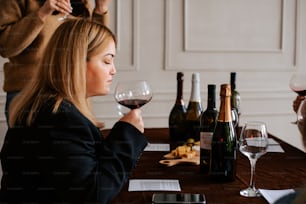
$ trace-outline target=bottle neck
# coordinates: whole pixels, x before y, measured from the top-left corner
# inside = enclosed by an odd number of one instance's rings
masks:
[[[177,90],[176,103],[181,103],[179,104],[183,103],[183,81],[182,79],[178,79],[177,82]]]
[[[221,85],[220,94],[220,98],[221,98],[219,114],[218,118],[218,122],[232,122],[231,111],[231,88],[229,84],[223,84]]]
[[[194,79],[193,77],[192,83],[192,87],[191,91],[190,102],[201,102],[200,89],[200,83],[199,79]]]
[[[236,89],[236,73],[234,72],[232,72],[230,76],[230,80],[231,88],[232,91]]]
[[[222,96],[221,99],[219,114],[218,121],[223,122],[232,122],[231,112],[230,97],[228,96]]]
[[[210,86],[209,84],[208,88],[208,92],[207,105],[207,110],[211,110],[216,108],[216,104],[215,99],[216,99],[215,92],[215,86]]]

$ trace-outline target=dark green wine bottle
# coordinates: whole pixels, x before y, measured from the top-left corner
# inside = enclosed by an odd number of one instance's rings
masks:
[[[199,141],[200,139],[200,119],[202,112],[202,108],[200,92],[200,74],[198,73],[193,73],[192,76],[192,83],[191,94],[187,109],[186,116],[185,124],[186,130],[186,140],[189,139],[194,139],[194,141]]]
[[[202,113],[200,123],[200,172],[204,174],[208,174],[209,172],[210,167],[211,147],[212,138],[214,130],[216,125],[218,112],[216,108],[216,103],[215,101],[216,97],[215,93],[216,85],[214,84],[208,84],[208,89],[207,106],[206,110]]]
[[[211,160],[211,167],[210,174],[213,179],[219,181],[232,181],[235,179],[236,169],[236,158],[237,150],[236,135],[233,126],[232,122],[231,109],[231,88],[229,84],[222,84],[220,91],[220,106],[218,118],[212,141]]]
[[[175,142],[182,143],[185,141],[185,133],[184,124],[186,113],[186,107],[184,103],[183,96],[183,88],[184,74],[181,72],[177,72],[177,94],[175,103],[171,111],[170,112],[168,124],[169,124],[169,130],[170,140]]]
[[[235,127],[234,127],[236,130],[237,131],[239,127],[239,121],[241,112],[240,105],[241,97],[240,99],[240,94],[236,89],[236,72],[231,72],[230,75],[231,93],[231,107],[233,111],[237,111],[236,112],[235,116],[238,118],[233,118],[234,122],[232,123],[235,124]]]

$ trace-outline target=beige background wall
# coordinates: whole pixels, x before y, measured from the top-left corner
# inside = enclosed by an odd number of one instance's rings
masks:
[[[218,95],[220,83],[228,83],[231,71],[237,72],[237,88],[240,92],[242,100],[242,110],[241,123],[250,120],[260,120],[266,122],[269,132],[298,147],[303,150],[300,135],[295,125],[289,123],[295,119],[295,115],[292,110],[292,101],[296,95],[290,90],[288,85],[291,74],[298,69],[306,69],[306,0],[162,0],[113,0],[110,10],[111,16],[111,27],[117,35],[119,40],[118,53],[116,57],[117,74],[112,89],[117,81],[125,79],[147,79],[153,87],[154,93],[153,101],[142,108],[146,127],[167,127],[168,115],[174,103],[176,92],[176,72],[181,71],[185,72],[184,98],[187,105],[189,99],[192,72],[201,72],[201,94],[203,107],[206,108],[207,88],[207,83],[216,83]],[[112,95],[104,97],[97,97],[93,99],[94,107],[97,117],[106,122],[106,127],[110,128],[119,117],[116,111],[116,105]],[[0,137],[1,145],[6,129],[4,113],[5,94],[0,92]],[[2,85],[3,75],[1,68],[0,73]],[[4,63],[5,59],[0,58],[0,64]]]

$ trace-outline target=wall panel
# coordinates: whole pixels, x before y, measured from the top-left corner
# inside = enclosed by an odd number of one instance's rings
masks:
[[[235,67],[243,71],[254,71],[269,70],[273,71],[282,70],[288,70],[295,66],[295,37],[296,1],[277,0],[267,1],[262,0],[258,1],[250,1],[236,0],[232,1],[220,0],[168,0],[166,3],[166,70],[170,70],[183,69],[188,70],[192,69],[203,70],[229,70]]]

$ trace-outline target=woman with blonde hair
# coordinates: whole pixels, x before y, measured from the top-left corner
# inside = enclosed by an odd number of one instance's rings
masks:
[[[7,121],[9,116],[9,107],[11,101],[31,79],[33,74],[36,70],[38,62],[40,61],[47,44],[57,27],[68,19],[78,17],[85,18],[105,25],[109,25],[109,6],[112,0],[0,0],[0,55],[8,61],[3,65],[4,79],[3,89],[6,93],[5,114]]]
[[[86,20],[80,19],[76,20],[67,20],[56,30],[49,43],[38,70],[30,82],[13,100],[10,109],[9,126],[1,152],[1,161],[3,172],[0,194],[0,203],[109,203],[113,197],[117,195],[128,178],[147,142],[143,134],[144,126],[140,109],[132,110],[120,119],[113,127],[107,137],[103,137],[100,130],[103,126],[95,117],[90,107],[89,97],[109,94],[113,76],[116,72],[114,64],[114,59],[116,52],[116,39],[112,32],[103,25]]]

